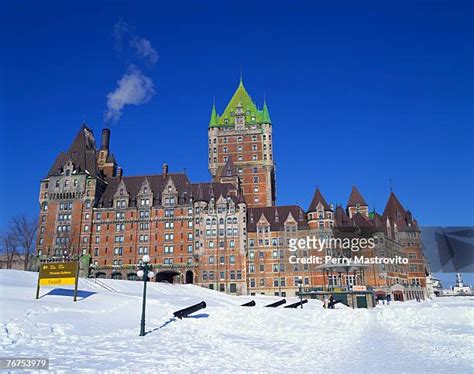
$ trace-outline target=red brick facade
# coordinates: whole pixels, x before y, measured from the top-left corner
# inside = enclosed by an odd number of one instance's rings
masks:
[[[110,130],[104,128],[101,147],[97,149],[92,131],[83,125],[67,152],[60,153],[46,177],[40,184],[40,215],[37,248],[41,257],[60,257],[66,255],[90,256],[90,276],[123,279],[136,279],[136,271],[143,255],[148,254],[155,269],[155,281],[191,283],[233,294],[264,294],[288,296],[295,295],[299,276],[305,289],[351,288],[356,285],[367,286],[377,294],[402,293],[405,299],[423,295],[426,286],[425,273],[426,265],[420,242],[418,225],[392,192],[382,215],[369,211],[367,204],[359,191],[353,187],[346,207],[329,205],[318,188],[306,211],[297,206],[275,206],[275,170],[272,145],[272,125],[266,104],[259,111],[241,83],[229,104],[219,117],[213,107],[208,132],[209,168],[213,182],[192,183],[184,173],[168,173],[168,165],[163,165],[162,173],[143,176],[124,176],[110,150]],[[340,268],[319,266],[304,259],[345,256],[352,257],[357,254],[342,248],[290,248],[291,240],[305,240],[309,237],[323,239],[348,237],[374,240],[375,246],[357,253],[369,257],[408,257],[410,263],[402,265],[368,265],[344,271]]]

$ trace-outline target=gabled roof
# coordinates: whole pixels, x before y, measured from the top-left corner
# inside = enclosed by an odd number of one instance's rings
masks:
[[[347,205],[347,207],[352,207],[357,205],[358,204],[361,206],[368,206],[368,205],[359,191],[355,185],[353,185],[349,199]]]
[[[262,207],[248,208],[247,212],[248,218],[247,228],[249,232],[257,232],[257,224],[262,216],[263,214],[265,218],[269,223],[271,231],[279,231],[283,229],[285,222],[288,218],[291,215],[296,222],[299,229],[308,229],[309,227],[305,218],[303,209],[298,206],[272,206],[268,207]]]
[[[192,194],[192,187],[185,173],[169,173],[165,178],[162,174],[152,175],[120,177],[120,176],[105,179],[107,180],[107,186],[98,203],[98,207],[108,208],[113,206],[113,198],[121,182],[123,182],[130,197],[130,206],[137,206],[137,196],[146,180],[148,180],[151,192],[153,193],[153,206],[161,205],[161,195],[166,185],[169,178],[171,178],[176,188],[178,196],[178,204],[187,204]]]
[[[204,201],[209,202],[213,197],[217,201],[221,196],[225,198],[230,197],[234,203],[238,203],[239,201],[238,193],[235,193],[235,186],[230,183],[207,182],[205,183],[195,183],[191,184],[193,191],[193,196],[197,196],[195,201]]]
[[[312,212],[317,211],[317,207],[320,202],[324,208],[324,210],[328,210],[329,211],[331,210],[329,206],[320,191],[319,188],[317,188],[310,205],[308,209],[308,212]]]
[[[232,158],[230,155],[222,171],[221,177],[233,177],[238,176],[238,172],[236,167],[232,160]]]
[[[99,170],[97,166],[96,147],[95,139],[92,130],[88,128],[84,123],[73,141],[67,152],[61,152],[56,159],[47,176],[60,175],[63,167],[70,159],[78,172],[88,172],[91,176],[96,176],[99,174]]]

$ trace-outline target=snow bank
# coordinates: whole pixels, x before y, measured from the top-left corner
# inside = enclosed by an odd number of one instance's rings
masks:
[[[349,308],[324,310],[320,301],[312,300],[301,309],[266,308],[262,307],[280,298],[261,296],[232,296],[191,285],[149,284],[146,322],[149,333],[144,337],[138,337],[141,308],[142,282],[101,280],[111,291],[107,291],[100,283],[84,279],[79,280],[82,299],[74,303],[71,296],[71,286],[60,289],[43,288],[40,300],[34,300],[37,274],[19,271],[0,270],[0,324],[0,356],[47,357],[51,358],[51,368],[59,372],[106,370],[135,371],[144,368],[150,372],[207,371],[309,371],[352,372],[380,371],[382,367],[385,372],[470,371],[474,370],[474,328],[473,301],[468,298],[441,299],[427,303],[400,303],[371,310],[353,310]],[[172,317],[173,311],[206,300],[208,307],[194,314],[192,318],[176,320]],[[238,306],[252,299],[257,301],[257,307],[247,308]],[[289,297],[288,302],[298,301]]]

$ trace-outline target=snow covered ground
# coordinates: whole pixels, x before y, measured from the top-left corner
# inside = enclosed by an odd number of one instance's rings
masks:
[[[312,300],[302,309],[265,308],[261,307],[279,298],[273,297],[235,297],[191,285],[149,284],[147,310],[147,336],[138,337],[141,308],[142,282],[101,280],[114,290],[107,291],[93,280],[81,279],[79,288],[85,297],[73,303],[71,290],[42,288],[40,300],[34,300],[37,274],[10,270],[0,270],[0,357],[50,357],[50,369],[58,372],[93,371],[203,372],[242,371],[286,372],[290,371],[315,372],[456,372],[465,373],[474,371],[474,298],[444,298],[422,303],[410,302],[378,307],[372,310],[353,310],[339,304],[336,310],[324,310],[320,302]],[[173,311],[206,300],[208,307],[194,314],[192,318],[177,320],[172,318]],[[252,299],[257,301],[257,307],[247,308],[238,305]]]

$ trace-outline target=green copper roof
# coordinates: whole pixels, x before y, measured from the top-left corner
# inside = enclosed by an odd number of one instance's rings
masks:
[[[235,122],[234,114],[238,105],[242,105],[243,112],[245,116],[245,120],[246,124],[252,124],[271,123],[270,116],[265,102],[262,110],[258,109],[255,103],[250,96],[244,86],[242,79],[241,79],[238,87],[221,115],[217,115],[214,104],[213,105],[209,127],[229,126],[233,126]]]
[[[271,121],[268,109],[266,102],[265,100],[262,112],[262,122],[265,123],[271,123]]]
[[[218,119],[215,107],[215,105],[214,103],[212,108],[211,115],[211,116],[209,124],[209,127],[214,127],[218,126]]]

